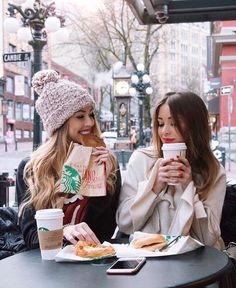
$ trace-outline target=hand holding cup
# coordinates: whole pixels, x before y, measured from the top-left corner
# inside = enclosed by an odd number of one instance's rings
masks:
[[[185,165],[186,155],[186,150],[187,148],[185,143],[164,143],[162,147],[163,155],[164,159],[169,160],[168,162],[168,166],[169,168],[167,172],[169,181],[168,180],[168,185],[178,185],[182,182],[181,179],[184,175],[184,169],[183,165]],[[187,164],[189,165],[187,160]]]

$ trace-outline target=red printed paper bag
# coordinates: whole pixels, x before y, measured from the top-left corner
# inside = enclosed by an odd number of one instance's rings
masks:
[[[69,149],[68,154],[69,154],[63,166],[61,181],[61,192],[65,193],[76,194],[80,194],[84,196],[106,196],[106,183],[105,168],[105,164],[99,164],[95,163],[96,156],[92,156],[92,147],[87,147],[77,144],[73,143]]]

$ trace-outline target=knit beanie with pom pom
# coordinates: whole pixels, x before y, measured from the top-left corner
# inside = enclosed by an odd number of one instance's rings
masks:
[[[38,72],[33,76],[32,81],[32,85],[35,91],[39,94],[39,98],[37,100],[35,104],[36,109],[42,120],[45,129],[49,136],[50,136],[59,128],[75,113],[86,106],[90,106],[94,107],[95,103],[88,91],[83,88],[78,84],[67,80],[61,79],[59,75],[56,71],[52,70],[43,70]]]

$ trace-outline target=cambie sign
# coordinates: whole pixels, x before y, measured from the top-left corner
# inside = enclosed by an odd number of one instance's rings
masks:
[[[9,53],[3,54],[3,61],[4,63],[11,62],[21,62],[30,60],[30,53],[28,52],[24,52],[20,53]]]

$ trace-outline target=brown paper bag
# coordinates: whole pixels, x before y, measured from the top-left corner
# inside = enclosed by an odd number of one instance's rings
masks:
[[[61,192],[65,193],[74,194],[80,194],[84,196],[106,196],[106,181],[105,164],[98,164],[93,161],[97,158],[92,154],[92,147],[87,147],[74,143],[72,143],[69,149],[67,158],[64,164],[62,173],[61,182]]]

